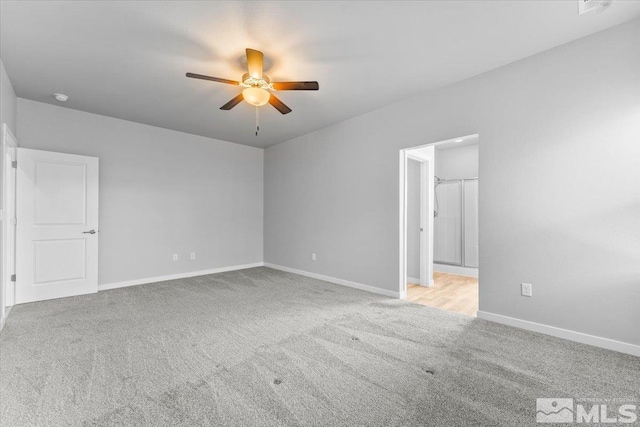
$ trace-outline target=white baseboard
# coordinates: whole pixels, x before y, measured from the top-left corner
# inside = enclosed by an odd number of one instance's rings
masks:
[[[416,278],[407,277],[407,282],[409,283],[425,286],[421,284],[421,283],[420,279]],[[434,286],[435,283],[433,278],[429,281],[429,283],[428,287]]]
[[[275,269],[308,277],[336,284],[361,290],[394,298],[403,298],[403,296],[398,292],[383,289],[359,283],[341,279],[323,275],[277,265],[265,262],[263,266]]]
[[[139,285],[158,282],[206,275],[257,267],[264,266],[263,262],[232,266],[189,272],[170,275],[131,280],[113,283],[98,285],[98,291],[102,291],[106,290]]]
[[[449,265],[445,264],[440,264],[434,263],[433,267],[435,272],[439,272],[459,275],[473,277],[478,277],[479,269],[475,268],[456,266]]]
[[[1,332],[3,328],[11,310],[13,306],[8,306],[5,311],[4,316],[1,320],[0,318],[0,330]]]
[[[478,318],[502,324],[549,335],[556,337],[615,351],[640,357],[640,346],[632,344],[600,337],[578,332],[546,325],[483,311],[477,311]]]

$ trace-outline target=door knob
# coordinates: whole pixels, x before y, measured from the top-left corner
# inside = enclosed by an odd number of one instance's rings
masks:
[[[96,231],[92,229],[93,230],[86,231],[82,233],[84,234],[95,234],[96,232]]]

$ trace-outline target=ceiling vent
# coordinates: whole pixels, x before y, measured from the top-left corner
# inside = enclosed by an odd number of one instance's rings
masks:
[[[578,0],[578,6],[579,16],[593,11],[597,14],[601,13],[608,8],[609,8],[613,1],[614,0]]]

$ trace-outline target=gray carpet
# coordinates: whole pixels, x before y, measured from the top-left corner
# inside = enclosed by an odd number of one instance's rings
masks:
[[[106,291],[97,294],[15,306],[0,336],[0,425],[5,426],[295,426],[334,426],[493,425],[516,426],[535,425],[536,397],[627,397],[639,395],[640,359],[402,301],[387,298],[267,268],[252,269]]]

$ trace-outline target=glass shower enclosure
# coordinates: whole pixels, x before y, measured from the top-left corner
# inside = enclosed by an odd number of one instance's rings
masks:
[[[435,193],[434,244],[434,263],[474,268],[478,268],[479,264],[478,237],[478,178],[440,180],[435,187]]]

